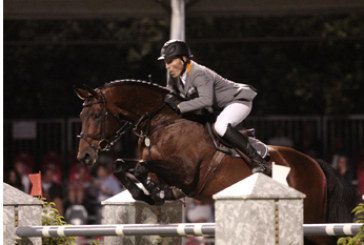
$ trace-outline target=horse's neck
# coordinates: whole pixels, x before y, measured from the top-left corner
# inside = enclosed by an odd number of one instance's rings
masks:
[[[104,92],[107,93],[109,98],[111,98],[112,102],[119,110],[119,114],[124,114],[122,115],[128,114],[129,119],[135,122],[139,121],[143,116],[149,115],[153,115],[150,121],[150,126],[154,126],[171,120],[175,120],[181,117],[166,107],[165,107],[159,112],[154,115],[153,114],[162,106],[163,102],[164,94],[154,91],[144,90],[135,88],[139,90],[134,92],[132,88],[118,87],[114,88]],[[136,94],[138,94],[138,97],[131,97]],[[126,98],[128,98],[127,103],[125,101]],[[145,92],[143,95],[143,90]]]
[[[170,112],[168,108],[164,108],[161,112],[155,115],[151,120],[151,127],[158,127],[161,125],[170,123],[182,118],[181,116],[171,111]]]

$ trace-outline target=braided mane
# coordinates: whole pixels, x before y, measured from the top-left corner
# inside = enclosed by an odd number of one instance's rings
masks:
[[[161,90],[168,92],[169,90],[165,87],[158,84],[153,83],[141,80],[131,79],[124,79],[120,80],[117,80],[105,83],[105,84],[98,88],[100,89],[113,87],[127,85],[132,85],[145,86]]]

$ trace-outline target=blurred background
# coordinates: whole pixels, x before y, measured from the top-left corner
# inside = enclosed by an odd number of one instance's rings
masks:
[[[251,84],[258,89],[259,93],[255,100],[253,111],[246,121],[246,127],[256,127],[257,137],[266,143],[291,146],[314,157],[325,158],[356,187],[364,194],[364,95],[364,2],[359,0],[285,1],[186,0],[181,2],[185,3],[185,36],[197,62],[214,70],[230,80]],[[16,162],[22,162],[23,173],[35,172],[52,167],[57,173],[57,183],[63,187],[62,201],[69,202],[69,190],[65,183],[84,174],[75,157],[78,145],[77,134],[81,131],[78,117],[82,103],[73,92],[73,85],[86,84],[92,88],[114,80],[132,78],[150,81],[165,86],[166,75],[163,63],[156,60],[164,42],[170,38],[171,15],[171,0],[84,1],[4,0],[4,164],[5,176],[12,171]],[[128,148],[133,138],[127,137],[101,162],[108,165],[117,154],[133,155],[132,149]],[[97,175],[97,170],[91,170],[88,180]]]

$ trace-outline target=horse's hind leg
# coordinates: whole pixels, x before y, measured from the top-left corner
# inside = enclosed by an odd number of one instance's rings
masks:
[[[135,176],[144,186],[148,191],[153,199],[156,203],[157,204],[163,204],[165,200],[177,200],[184,196],[186,195],[182,192],[182,191],[177,188],[169,187],[170,186],[162,187],[158,184],[149,176],[148,177],[149,170],[147,166],[147,163],[143,162],[141,162],[136,165],[135,172],[134,171]]]

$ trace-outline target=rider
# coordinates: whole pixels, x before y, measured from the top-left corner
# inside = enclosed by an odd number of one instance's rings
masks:
[[[236,83],[228,80],[222,77],[210,69],[191,60],[193,56],[188,46],[184,41],[176,40],[170,40],[165,43],[161,50],[161,54],[158,60],[164,60],[166,69],[168,70],[167,87],[174,93],[185,99],[185,102],[170,94],[166,96],[165,101],[170,107],[179,113],[185,113],[195,111],[201,109],[206,109],[211,112],[215,111],[220,112],[214,124],[214,129],[217,134],[244,153],[252,160],[252,172],[269,172],[269,167],[267,163],[250,144],[247,137],[240,133],[235,127],[245,119],[250,113],[252,106],[252,101],[257,94],[256,89],[249,85]]]

